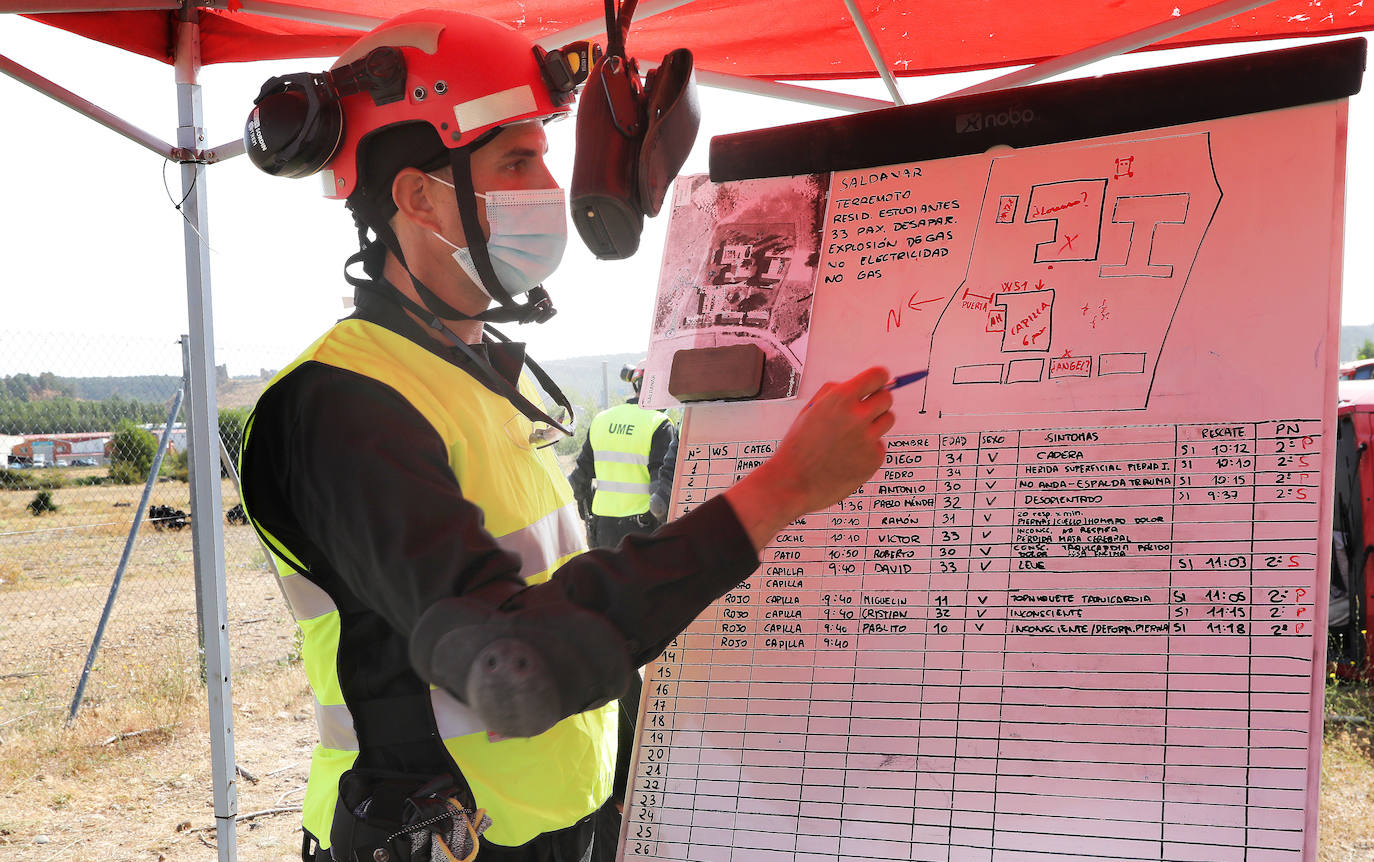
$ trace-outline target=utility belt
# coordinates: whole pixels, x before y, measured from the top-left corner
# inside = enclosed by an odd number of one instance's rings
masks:
[[[616,548],[627,535],[652,533],[660,524],[649,512],[645,513],[624,517],[592,515],[588,522],[588,533],[592,546],[598,548]]]
[[[427,692],[349,704],[360,743],[360,755],[354,767],[341,776],[330,832],[330,850],[319,850],[315,838],[307,833],[302,858],[308,862],[468,862],[476,857],[481,835],[491,824],[490,818],[478,808],[466,782],[458,774],[429,774],[375,768],[376,763],[433,769],[450,760],[434,724],[429,696]]]
[[[533,858],[546,862],[610,862],[615,856],[621,820],[613,797],[599,811],[564,829],[539,835],[526,845],[511,847],[490,843],[481,844],[477,862],[530,862]],[[420,849],[417,854],[403,838],[386,831],[388,827],[375,818],[359,818],[369,822],[349,837],[342,836],[339,812],[331,831],[335,844],[331,850],[320,849],[314,837],[307,832],[301,858],[306,862],[360,862],[449,862],[446,856],[434,854],[434,847]],[[353,841],[346,852],[340,840]],[[455,860],[472,859],[455,853]],[[370,838],[372,848],[370,856],[368,849]]]
[[[656,529],[661,523],[647,511],[636,515],[620,516],[611,516],[591,514],[589,519],[596,523],[604,523],[616,527],[633,528],[637,527],[649,531]]]
[[[481,834],[492,825],[484,810],[475,809],[466,791],[445,774],[417,787],[414,776],[377,770],[353,769],[341,776],[338,801],[331,829],[331,855],[334,862],[469,862],[476,857]]]

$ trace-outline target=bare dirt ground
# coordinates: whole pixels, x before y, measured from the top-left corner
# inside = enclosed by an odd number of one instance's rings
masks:
[[[138,490],[101,488],[54,494],[64,507],[56,516],[32,517],[22,510],[33,492],[0,492],[0,862],[87,862],[213,862],[217,859],[207,702],[195,650],[195,597],[189,553],[190,532],[146,531],[137,544],[76,721],[70,728],[63,724],[127,531],[128,509],[114,506]],[[298,663],[293,626],[248,528],[226,526],[227,576],[237,794],[237,856],[246,862],[282,862],[299,858],[299,813],[315,731],[312,702]],[[1324,745],[1319,862],[1374,862],[1374,688],[1339,684],[1328,689],[1328,713],[1354,720],[1330,721]],[[177,505],[178,484],[154,501]],[[235,500],[226,485],[226,507]]]
[[[1320,842],[1319,862],[1371,862],[1374,858],[1374,733],[1369,722],[1374,716],[1370,690],[1364,692],[1365,724],[1343,729],[1328,728],[1323,749],[1319,836]]]
[[[189,530],[174,531],[145,524],[134,547],[73,726],[63,724],[107,598],[141,488],[125,486],[65,487],[52,492],[60,511],[37,518],[24,511],[33,491],[0,492],[0,860],[216,860],[208,710],[197,645],[197,615]],[[297,662],[295,629],[272,577],[261,567],[263,555],[248,527],[225,525],[226,571],[235,757],[238,767],[239,858],[245,860],[299,859],[299,808],[315,733],[311,698]],[[161,483],[150,502],[190,510],[183,483]],[[226,509],[238,500],[227,481],[223,488]]]
[[[177,724],[112,742],[111,738],[140,722],[114,724],[101,715],[85,715],[71,731],[48,731],[0,745],[0,860],[106,860],[122,862],[211,862],[218,858],[210,793],[209,738],[203,697],[187,697]],[[299,809],[314,732],[309,699],[296,668],[241,680],[235,689],[236,761],[255,780],[239,775],[237,849],[241,861],[285,862],[299,858]],[[1319,862],[1371,862],[1374,858],[1374,753],[1368,728],[1362,731],[1329,731],[1324,754]],[[14,762],[20,747],[28,752],[22,764]]]

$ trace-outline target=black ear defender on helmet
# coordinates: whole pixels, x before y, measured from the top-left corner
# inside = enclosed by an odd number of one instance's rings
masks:
[[[570,193],[570,216],[586,246],[600,259],[625,259],[637,252],[645,215],[658,215],[669,186],[688,156],[700,125],[700,109],[696,93],[693,58],[688,49],[671,50],[642,83],[635,61],[624,53],[624,44],[636,0],[624,0],[617,13],[613,0],[606,0],[608,44],[606,55],[595,63],[581,98],[576,124],[576,149]]]
[[[256,167],[271,175],[297,179],[317,173],[337,151],[343,135],[343,115],[340,98],[366,91],[378,106],[404,99],[406,70],[403,54],[396,47],[375,48],[361,59],[340,68],[320,73],[296,73],[269,79],[263,86],[245,125],[244,137],[247,153]]]

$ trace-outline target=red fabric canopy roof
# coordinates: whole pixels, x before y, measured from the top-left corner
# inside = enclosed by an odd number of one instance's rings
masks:
[[[1038,0],[858,0],[858,4],[896,75],[920,75],[1030,63],[1066,54],[1207,6],[1210,0]],[[871,76],[876,70],[841,0],[697,0],[675,10],[635,22],[629,41],[630,53],[653,61],[672,48],[689,47],[700,69],[766,79],[817,79]],[[359,33],[237,11],[210,11],[202,14],[202,61],[206,63],[337,56]],[[1155,45],[1159,48],[1289,37],[1329,35],[1374,29],[1374,3],[1367,9],[1362,0],[1279,0],[1253,10]],[[35,15],[37,20],[165,62],[172,62],[172,12],[110,12]],[[601,0],[451,0],[443,5],[505,21],[535,38],[602,17]],[[425,0],[333,0],[325,6],[305,7],[383,19],[420,4]]]

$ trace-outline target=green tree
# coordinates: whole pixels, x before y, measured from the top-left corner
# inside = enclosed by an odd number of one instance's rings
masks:
[[[1366,339],[1362,345],[1357,350],[1356,359],[1360,360],[1367,359],[1374,359],[1374,340]]]
[[[218,414],[218,432],[226,448],[235,457],[243,441],[244,431],[250,411],[246,408],[226,408],[220,410]]]
[[[158,440],[152,433],[125,419],[120,422],[110,444],[111,451],[108,474],[111,481],[120,484],[139,484],[146,481],[156,455]]]
[[[116,397],[103,401],[82,401],[64,396],[42,400],[30,400],[10,395],[7,389],[0,387],[0,433],[45,434],[107,431],[115,427],[121,419],[128,419],[138,423],[151,423],[165,420],[167,406]]]
[[[189,482],[189,452],[184,450],[169,450],[164,457],[159,476],[178,481]]]
[[[554,452],[558,455],[575,457],[581,450],[583,445],[587,438],[590,425],[593,418],[600,412],[600,408],[595,401],[579,392],[570,394],[569,397],[576,416],[576,424],[573,436],[560,439],[554,446]]]

